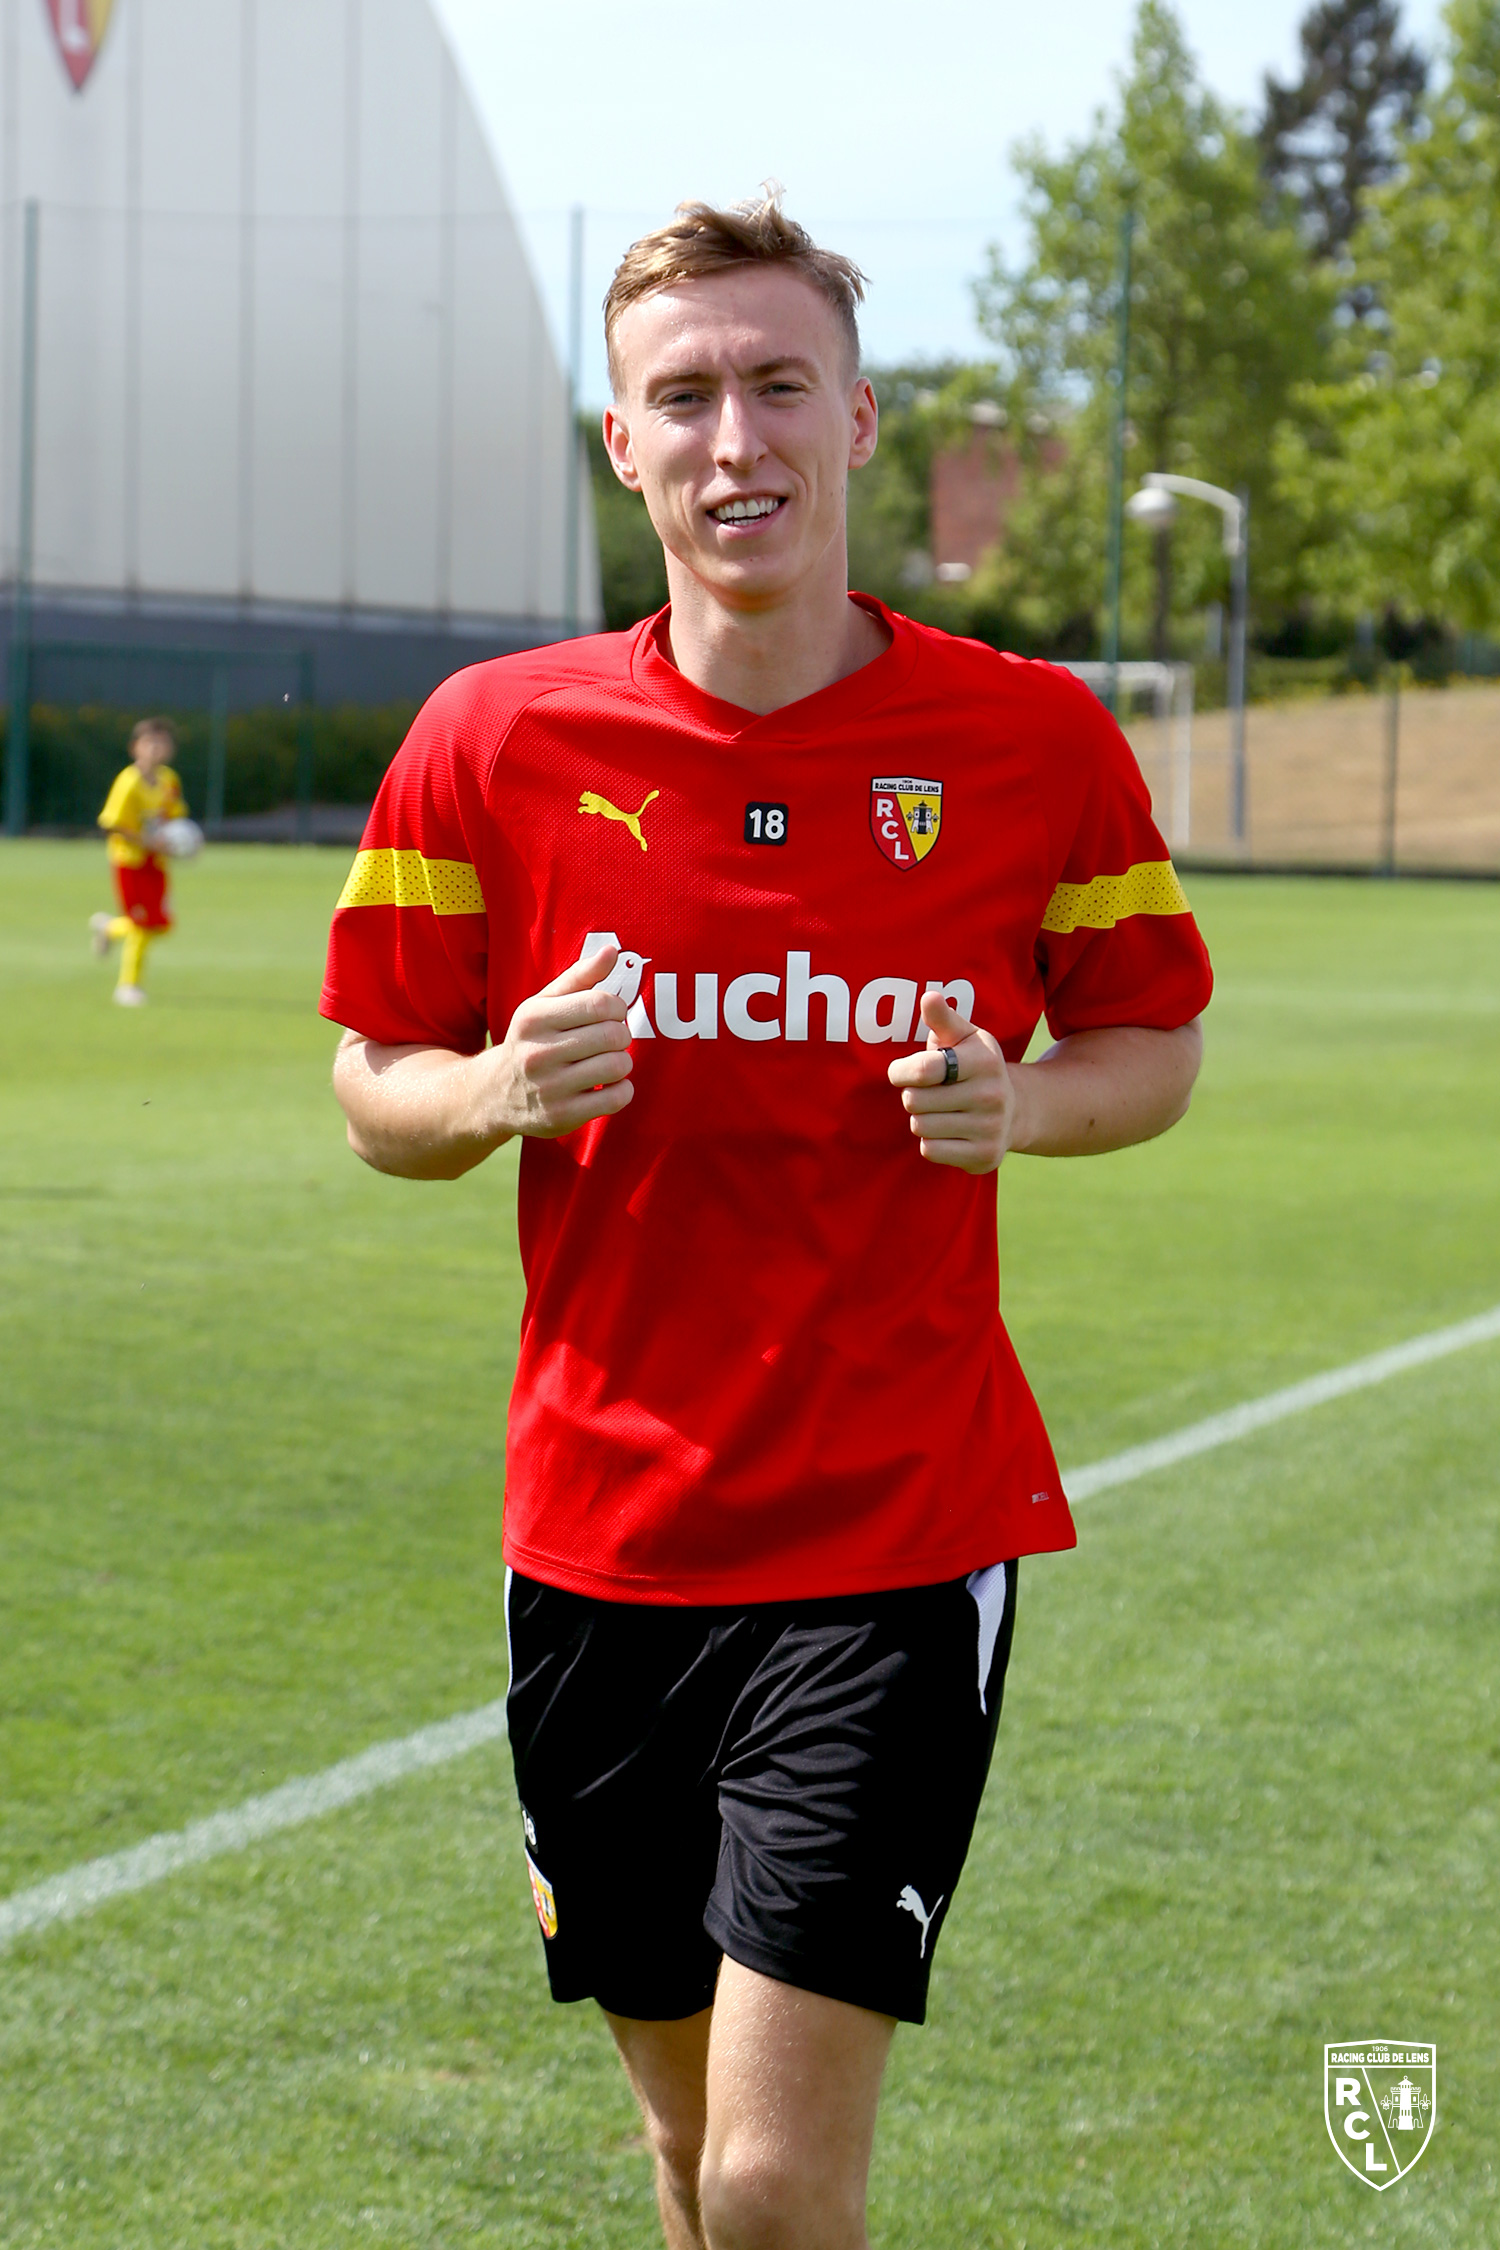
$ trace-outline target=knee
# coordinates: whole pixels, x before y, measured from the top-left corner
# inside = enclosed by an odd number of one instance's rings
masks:
[[[705,2156],[700,2181],[703,2232],[710,2250],[863,2250],[867,2240],[862,2197],[852,2203],[839,2182],[799,2166],[789,2152],[742,2143]]]

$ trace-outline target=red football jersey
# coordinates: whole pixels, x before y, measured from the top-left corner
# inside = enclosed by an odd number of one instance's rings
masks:
[[[521,1153],[518,1228],[528,1291],[509,1424],[504,1556],[527,1576],[584,1594],[651,1603],[748,1603],[934,1583],[1013,1555],[1070,1547],[1076,1539],[1047,1435],[1000,1318],[995,1182],[923,1161],[886,1065],[923,1039],[917,1001],[936,988],[1020,1059],[1043,1009],[1054,1035],[1100,1025],[1180,1026],[1208,1001],[1210,969],[1127,744],[1093,696],[1064,672],[946,636],[869,604],[893,634],[885,654],[830,688],[763,717],[715,700],[688,683],[666,655],[665,620],[480,664],[448,680],[427,703],[388,773],[334,919],[322,1012],[380,1043],[429,1042],[468,1053],[503,1037],[516,1006],[605,939],[622,949],[611,984],[630,1005],[634,1101],[561,1141],[527,1139]]]

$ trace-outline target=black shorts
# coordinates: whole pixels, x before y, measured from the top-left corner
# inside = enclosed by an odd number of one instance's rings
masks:
[[[648,2020],[682,2019],[711,2005],[721,1954],[780,1981],[911,2022],[922,2022],[935,1944],[963,1867],[993,1751],[1013,1630],[1017,1571],[1013,1560],[944,1584],[842,1598],[734,1608],[675,1608],[603,1602],[509,1575],[510,1731],[531,1879],[554,1999],[594,1998],[611,2013]]]

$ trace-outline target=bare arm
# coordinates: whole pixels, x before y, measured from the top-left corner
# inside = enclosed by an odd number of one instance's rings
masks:
[[[1081,1032],[1062,1040],[1034,1064],[1007,1065],[997,1040],[960,1017],[939,995],[927,995],[921,1004],[928,1035],[927,1051],[892,1062],[887,1076],[899,1089],[923,1158],[978,1174],[993,1171],[1010,1152],[1059,1157],[1099,1153],[1148,1140],[1167,1130],[1185,1114],[1201,1060],[1201,1030],[1197,1021],[1171,1031],[1119,1026]],[[954,1050],[959,1078],[946,1084],[943,1049]]]
[[[348,1121],[348,1140],[356,1154],[378,1171],[416,1180],[455,1180],[515,1136],[558,1137],[597,1117],[617,1114],[633,1097],[625,1002],[601,988],[618,958],[612,947],[569,969],[517,1009],[503,1041],[471,1057],[437,1046],[383,1045],[348,1031],[339,1045],[334,1067],[334,1089]]]

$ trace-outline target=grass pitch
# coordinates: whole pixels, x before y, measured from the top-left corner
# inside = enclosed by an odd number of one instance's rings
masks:
[[[1488,1346],[1081,1507],[1081,1552],[1023,1568],[1017,1651],[996,1773],[938,1962],[930,2027],[898,2038],[877,2156],[871,2236],[883,2246],[1474,2245],[1500,2238],[1496,1714],[1498,1349]],[[519,1302],[508,1153],[452,1187],[382,1182],[348,1157],[326,1079],[332,1034],[312,1013],[341,855],[218,848],[179,877],[180,932],[153,951],[148,1012],[113,1011],[83,925],[107,893],[95,846],[0,846],[8,1070],[0,1086],[4,1568],[0,1588],[0,1895],[503,1691],[498,1520],[504,1408]],[[655,2242],[647,2159],[593,2012],[546,2003],[503,1747],[21,1942],[0,1962],[0,2236],[6,2250],[476,2244],[645,2248]],[[1500,1300],[1500,893],[1487,888],[1198,881],[1191,886],[1221,974],[1204,1080],[1189,1121],[1161,1144],[1087,1165],[1014,1164],[1001,1182],[1006,1311],[1067,1463],[1083,1461]],[[1321,2122],[1322,2042],[1383,2035],[1437,2041],[1440,2124],[1417,2170],[1376,2199],[1338,2165]]]

